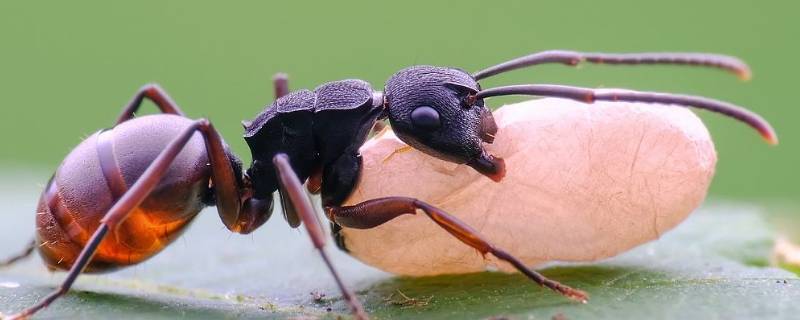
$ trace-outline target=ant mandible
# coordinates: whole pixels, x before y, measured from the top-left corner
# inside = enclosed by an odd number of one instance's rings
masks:
[[[325,236],[302,184],[312,193],[320,193],[326,216],[335,227],[373,228],[402,215],[421,211],[451,235],[485,255],[489,253],[510,264],[533,281],[576,301],[587,302],[588,294],[549,279],[532,270],[508,252],[497,247],[459,219],[421,200],[401,197],[385,197],[350,206],[341,206],[358,183],[361,165],[359,150],[376,124],[387,118],[398,137],[409,145],[433,157],[468,166],[497,182],[506,174],[503,160],[484,151],[483,144],[492,143],[498,127],[483,99],[503,95],[527,95],[565,98],[591,103],[599,100],[671,104],[709,110],[733,117],[755,128],[769,143],[777,143],[775,132],[763,118],[741,107],[704,97],[623,90],[601,90],[555,85],[520,85],[483,89],[477,81],[507,71],[547,63],[576,65],[581,62],[615,64],[674,64],[713,67],[728,70],[747,80],[751,73],[746,64],[731,56],[695,53],[650,53],[616,54],[545,51],[514,59],[472,74],[454,68],[415,66],[399,71],[387,81],[384,92],[374,91],[367,82],[352,79],[326,83],[314,89],[289,92],[285,77],[275,78],[276,100],[252,121],[244,122],[246,141],[252,153],[252,163],[246,171],[208,120],[190,120],[163,90],[154,84],[143,87],[126,106],[113,127],[90,135],[67,156],[44,189],[38,206],[36,238],[21,255],[8,260],[7,264],[30,254],[36,247],[50,270],[70,270],[60,287],[35,305],[9,318],[28,318],[67,292],[81,272],[100,272],[137,264],[155,255],[177,238],[194,217],[206,206],[216,206],[223,223],[230,231],[247,235],[269,219],[273,206],[273,193],[279,190],[284,216],[293,229],[304,223],[313,243],[327,265],[356,319],[368,318],[359,301],[342,282],[324,250]],[[155,103],[163,114],[133,117],[145,97]]]

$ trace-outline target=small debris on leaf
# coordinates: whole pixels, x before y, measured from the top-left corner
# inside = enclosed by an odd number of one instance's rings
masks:
[[[388,296],[384,298],[384,301],[392,305],[398,306],[402,308],[407,308],[422,307],[427,306],[430,302],[432,300],[433,296],[417,298],[413,298],[409,297],[399,290],[399,289],[395,291],[397,294],[393,293]]]

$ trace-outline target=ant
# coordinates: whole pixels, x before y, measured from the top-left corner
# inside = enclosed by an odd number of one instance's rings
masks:
[[[585,304],[589,295],[541,275],[455,217],[423,201],[404,197],[385,197],[350,206],[341,206],[358,183],[361,165],[359,150],[376,124],[387,118],[398,137],[410,146],[439,159],[468,166],[495,181],[501,181],[506,171],[503,160],[484,151],[483,144],[493,142],[497,127],[484,98],[508,95],[527,95],[566,98],[590,103],[600,100],[668,104],[705,109],[738,119],[756,129],[770,144],[778,143],[774,130],[763,118],[741,107],[704,97],[623,90],[597,90],[559,85],[533,84],[482,89],[478,81],[504,72],[545,63],[557,63],[575,66],[581,62],[630,65],[647,64],[670,64],[714,67],[732,72],[745,80],[751,75],[748,66],[735,57],[697,53],[651,53],[617,54],[546,51],[517,58],[472,74],[453,67],[415,66],[398,71],[387,81],[384,92],[373,90],[367,82],[353,79],[325,83],[315,89],[289,92],[286,76],[275,77],[276,100],[250,121],[243,122],[245,139],[252,153],[252,162],[246,171],[208,119],[190,120],[159,85],[145,85],[126,106],[112,128],[97,131],[72,150],[48,182],[37,207],[37,237],[15,261],[37,249],[50,270],[69,270],[60,287],[37,303],[10,318],[27,318],[65,294],[81,272],[102,272],[133,265],[150,258],[176,239],[203,208],[216,205],[223,224],[233,233],[248,234],[269,220],[273,207],[273,193],[278,190],[285,218],[293,229],[304,223],[313,243],[329,269],[356,319],[368,318],[359,301],[342,282],[324,250],[325,235],[302,183],[310,193],[321,195],[325,215],[334,226],[334,234],[339,226],[364,229],[376,227],[401,215],[422,212],[451,235],[485,255],[490,254],[510,264],[538,284]],[[144,99],[152,100],[162,114],[133,117]]]

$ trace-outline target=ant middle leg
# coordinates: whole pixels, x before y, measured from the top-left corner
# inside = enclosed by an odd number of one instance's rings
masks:
[[[272,77],[273,83],[274,95],[276,100],[286,95],[290,92],[288,84],[288,75],[285,73],[277,73]]]
[[[355,318],[360,319],[366,319],[368,318],[361,304],[355,296],[343,282],[331,262],[324,248],[326,242],[324,233],[319,220],[315,214],[311,203],[297,175],[291,166],[287,155],[283,154],[277,154],[273,159],[281,187],[285,194],[285,205],[294,206],[293,211],[296,212],[308,232],[314,246],[317,249],[334,278],[345,299],[348,303]]]
[[[538,284],[557,292],[571,299],[585,303],[588,299],[588,295],[584,292],[570,287],[553,280],[549,279],[537,272],[526,267],[523,262],[504,250],[497,247],[484,238],[479,232],[455,217],[440,209],[417,199],[404,197],[386,197],[366,201],[350,206],[326,206],[326,214],[332,222],[345,227],[360,229],[367,229],[379,226],[403,214],[416,214],[417,210],[421,210],[432,220],[442,228],[462,242],[474,248],[484,255],[490,253],[501,260],[509,263],[519,271]]]

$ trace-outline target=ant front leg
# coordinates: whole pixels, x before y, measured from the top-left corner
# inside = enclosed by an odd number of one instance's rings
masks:
[[[496,257],[511,264],[519,271],[538,284],[557,292],[571,299],[585,303],[588,299],[588,295],[584,292],[570,287],[545,277],[537,272],[528,268],[518,259],[504,250],[495,246],[481,236],[478,231],[451,215],[438,208],[417,199],[404,197],[388,197],[370,200],[350,206],[336,206],[326,207],[326,212],[330,220],[342,226],[359,229],[367,229],[376,227],[404,214],[416,214],[417,210],[421,210],[439,226],[462,242],[474,248],[484,255],[490,253]]]
[[[356,297],[342,281],[339,275],[333,266],[324,248],[326,242],[324,233],[319,221],[315,215],[312,205],[308,198],[300,181],[290,164],[288,156],[284,154],[277,154],[273,159],[281,187],[281,189],[285,191],[286,205],[291,205],[303,223],[305,225],[314,246],[319,252],[335,280],[339,288],[349,305],[354,316],[358,319],[366,319],[368,318],[362,306]]]
[[[162,113],[179,115],[180,116],[185,116],[183,112],[166,92],[166,91],[156,84],[147,84],[140,88],[131,100],[125,107],[118,118],[116,124],[124,122],[134,117],[135,112],[137,112],[144,98],[151,100],[159,109]]]

